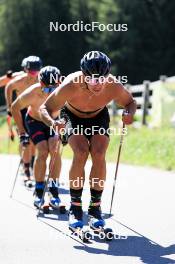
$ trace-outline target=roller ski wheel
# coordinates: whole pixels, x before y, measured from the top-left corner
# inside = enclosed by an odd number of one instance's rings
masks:
[[[102,240],[108,241],[112,241],[114,236],[113,231],[111,228],[104,228],[103,226],[95,227],[90,226],[90,228],[94,233],[94,234],[98,235],[98,237]]]
[[[79,226],[75,227],[69,226],[69,229],[72,233],[72,235],[77,236],[80,240],[81,238],[82,242],[86,243],[91,242],[89,241],[93,238],[92,237],[91,233],[87,230],[83,230],[83,227],[77,227]]]
[[[34,182],[30,179],[26,179],[28,180],[24,180],[24,186],[29,189],[33,188],[34,186]]]
[[[59,197],[54,198],[54,197],[51,196],[50,199],[50,203],[49,203],[51,208],[54,210],[58,210],[60,214],[64,214],[66,213],[66,209],[65,205],[61,204],[61,201]]]
[[[110,228],[106,228],[105,227],[104,232],[106,236],[105,238],[106,240],[107,241],[112,241],[114,237],[113,230]]]
[[[43,214],[49,214],[50,212],[50,208],[49,204],[43,204],[41,207],[42,212],[43,210]]]
[[[60,205],[59,208],[59,213],[62,214],[66,214],[66,207],[64,205]]]
[[[41,209],[43,212],[43,214],[49,214],[50,212],[50,200],[47,192],[45,193],[44,202],[42,206],[41,204]]]
[[[99,236],[100,239],[105,239],[107,241],[111,241],[113,238],[113,232],[111,228],[105,228],[105,222],[103,218],[102,217],[101,210],[100,206],[90,206],[88,211],[89,217],[89,226],[92,231]]]
[[[43,205],[38,204],[40,203],[36,204],[36,202],[34,202],[34,206],[39,210],[40,209],[43,213],[44,214],[49,214],[50,212],[50,205],[47,203],[43,203]]]

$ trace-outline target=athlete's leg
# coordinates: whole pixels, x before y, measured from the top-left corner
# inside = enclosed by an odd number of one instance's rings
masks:
[[[95,135],[91,138],[90,143],[90,151],[92,159],[92,166],[90,174],[90,185],[91,199],[88,211],[88,213],[90,217],[90,225],[95,228],[95,227],[104,226],[105,222],[102,217],[101,212],[101,197],[103,192],[105,179],[106,179],[106,165],[105,156],[107,148],[109,143],[109,139],[107,136],[99,135]]]
[[[48,140],[48,144],[49,152],[51,156],[51,158],[50,165],[53,164],[52,163],[52,159],[55,158],[54,161],[53,167],[51,168],[51,166],[50,166],[50,169],[52,169],[51,173],[50,176],[53,180],[59,179],[61,168],[61,158],[59,148],[60,150],[60,143],[61,143],[60,141],[58,146],[58,140],[59,140],[57,136],[53,136],[55,137],[50,137]],[[57,152],[55,157],[55,152],[56,150]],[[57,150],[56,149],[56,147],[58,147]]]
[[[36,150],[35,146],[31,140],[31,156],[30,167],[33,169],[35,158],[35,154]]]
[[[31,154],[31,143],[24,148],[22,146],[22,152],[21,152],[22,154],[21,159],[22,157],[24,172],[24,177],[27,179],[26,177],[30,177],[31,176],[30,174],[30,170]]]
[[[85,175],[85,171],[84,169],[86,162],[88,158],[89,152],[89,145],[88,141],[85,136],[81,135],[73,135],[69,138],[68,142],[71,147],[73,151],[73,159],[69,174],[70,186],[70,188],[74,189],[78,189],[83,188],[84,179]]]
[[[83,186],[85,178],[85,172],[84,168],[89,154],[89,145],[88,141],[85,136],[81,135],[73,135],[69,138],[68,142],[70,145],[73,151],[73,160],[69,174],[70,186],[71,206],[69,212],[69,226],[74,228],[83,226],[83,215],[81,198],[83,189]]]
[[[36,156],[34,164],[34,175],[36,182],[44,182],[46,170],[46,162],[48,155],[49,151],[48,146],[48,142],[45,140],[44,140],[40,142],[36,145]]]
[[[90,174],[90,187],[97,190],[103,190],[103,186],[101,186],[104,181],[105,181],[106,177],[106,163],[105,158],[106,152],[109,142],[109,138],[106,136],[97,134],[92,137],[90,141],[90,152],[92,159],[92,166]]]

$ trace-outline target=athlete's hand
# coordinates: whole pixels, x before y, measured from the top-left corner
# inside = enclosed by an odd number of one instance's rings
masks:
[[[124,110],[122,116],[122,120],[125,125],[129,125],[133,123],[133,115],[126,110]]]
[[[60,130],[65,128],[66,126],[66,120],[62,118],[63,119],[55,120],[54,121],[52,125],[52,128],[57,132],[55,133],[60,133]]]
[[[30,140],[29,135],[26,133],[22,133],[19,135],[20,141],[20,142],[24,148],[25,147],[28,145],[29,145],[30,141],[29,143]]]
[[[8,70],[6,73],[6,75],[8,78],[12,78],[13,71],[12,70]]]
[[[13,130],[11,130],[13,129],[9,130],[9,138],[12,140],[10,141],[14,141],[15,137]]]

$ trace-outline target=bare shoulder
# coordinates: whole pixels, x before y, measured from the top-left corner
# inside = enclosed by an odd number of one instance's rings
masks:
[[[14,85],[12,86],[18,86],[19,88],[19,86],[23,80],[25,80],[27,78],[27,74],[25,73],[23,74],[17,75],[17,76],[12,79],[12,80],[8,82],[8,86]]]
[[[124,92],[125,94],[125,92],[128,93],[128,91],[124,86],[114,75],[110,74],[107,79],[106,86],[107,89],[111,92],[116,95],[120,95],[119,94]]]
[[[69,84],[73,84],[71,85],[77,84],[80,80],[82,75],[81,71],[77,71],[77,72],[72,73],[66,76],[63,81],[62,84],[64,85]]]
[[[17,72],[13,72],[12,76],[13,78],[21,76],[25,74],[25,72],[24,71],[21,71]]]
[[[30,86],[26,89],[24,91],[22,94],[23,95],[28,95],[26,94],[33,96],[34,96],[40,93],[41,89],[41,87],[40,83],[35,83],[37,84],[34,84]]]

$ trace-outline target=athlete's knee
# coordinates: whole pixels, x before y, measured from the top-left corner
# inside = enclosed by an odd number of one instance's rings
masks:
[[[77,147],[76,148],[74,151],[74,158],[78,159],[78,160],[82,161],[87,159],[89,154],[89,148],[85,146],[81,145]]]
[[[48,148],[44,147],[40,147],[40,149],[38,149],[37,154],[37,158],[36,156],[37,159],[45,161],[47,159],[48,155]]]
[[[51,145],[49,148],[49,152],[52,157],[55,153],[56,152],[57,152],[59,156],[59,151],[60,147],[58,146],[56,146],[56,143],[55,145]]]
[[[106,152],[106,148],[103,147],[103,146],[99,146],[94,148],[93,149],[91,152],[92,160],[97,160],[101,161],[100,160],[104,161],[105,159]]]

